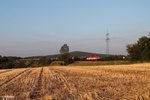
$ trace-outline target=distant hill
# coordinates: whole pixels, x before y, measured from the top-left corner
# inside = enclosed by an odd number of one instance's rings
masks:
[[[69,53],[71,54],[69,55],[78,57],[85,56],[97,55],[100,56],[105,56],[105,54],[92,53],[88,52],[78,51],[74,51]],[[54,55],[49,55],[46,57],[54,58],[59,56],[61,54],[58,54]]]
[[[101,55],[97,53],[92,53],[79,51],[72,51],[74,52],[70,52],[71,56],[84,56],[97,55]]]
[[[83,56],[89,56],[94,55],[105,56],[105,54],[92,53],[88,52],[78,51],[74,51],[69,53],[71,54],[69,55],[74,56],[80,57]],[[43,57],[54,58],[58,57],[60,54],[55,54],[53,55],[41,56],[27,57],[28,58],[39,58]]]

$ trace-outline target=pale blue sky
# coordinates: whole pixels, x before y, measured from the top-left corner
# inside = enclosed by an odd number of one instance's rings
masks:
[[[150,0],[0,0],[0,55],[7,56],[25,56],[46,55],[58,53],[61,46],[66,42],[70,47],[70,51],[84,51],[100,53],[105,53],[106,49],[105,36],[107,27],[109,29],[110,37],[111,38],[110,42],[110,54],[126,54],[126,45],[132,43],[136,42],[138,38],[144,35],[147,35],[150,30]]]

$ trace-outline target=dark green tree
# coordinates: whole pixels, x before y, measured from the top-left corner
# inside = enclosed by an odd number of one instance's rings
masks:
[[[141,37],[137,42],[138,43],[128,45],[127,47],[127,51],[129,55],[129,56],[131,59],[132,60],[150,60],[150,38],[145,36]]]
[[[62,60],[64,62],[63,65],[68,65],[70,63],[70,59],[69,46],[66,44],[65,44],[60,48],[59,53],[60,51],[60,60]]]

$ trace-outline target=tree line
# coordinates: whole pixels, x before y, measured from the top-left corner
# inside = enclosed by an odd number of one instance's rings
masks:
[[[146,36],[144,36],[140,38],[139,39],[136,43],[127,45],[127,49],[128,55],[130,60],[135,61],[139,61],[137,60],[144,61],[150,61],[150,37]]]
[[[47,66],[51,64],[52,60],[46,57],[41,57],[41,58],[37,60],[31,59],[23,59],[19,57],[0,57],[0,69],[5,69],[20,68],[35,67],[43,66]]]

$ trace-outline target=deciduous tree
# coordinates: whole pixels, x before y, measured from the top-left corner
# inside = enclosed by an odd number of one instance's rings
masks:
[[[145,36],[141,37],[137,42],[138,43],[128,45],[127,47],[127,51],[129,55],[129,56],[131,59],[132,60],[150,60],[150,38]]]

